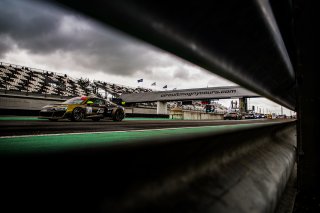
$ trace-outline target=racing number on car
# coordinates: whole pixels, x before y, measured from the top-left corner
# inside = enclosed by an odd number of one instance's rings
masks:
[[[103,114],[104,112],[104,108],[99,108],[97,112],[97,114]]]
[[[86,114],[92,114],[92,107],[86,107]]]

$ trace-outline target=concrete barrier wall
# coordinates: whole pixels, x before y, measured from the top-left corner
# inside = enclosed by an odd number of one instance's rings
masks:
[[[143,114],[157,114],[157,109],[155,108],[133,108],[132,111],[132,113]]]
[[[203,113],[200,113],[200,119],[203,120],[213,120],[211,119],[218,120],[223,120],[223,115],[221,114]]]
[[[0,108],[3,109],[9,109],[28,110],[39,110],[44,106],[49,104],[60,103],[64,101],[63,99],[57,99],[38,97],[31,97],[7,96],[0,96]]]
[[[81,148],[49,152],[35,152],[28,155],[1,155],[0,159],[3,164],[1,168],[2,174],[2,182],[6,183],[1,189],[2,193],[8,195],[14,191],[20,196],[3,196],[1,208],[5,209],[14,208],[13,212],[22,212],[15,209],[17,203],[28,204],[23,206],[23,210],[29,207],[31,211],[42,211],[49,206],[58,209],[69,209],[73,212],[116,212],[120,213],[147,212],[157,213],[164,212],[214,212],[227,213],[231,212],[242,213],[268,213],[274,212],[283,196],[287,182],[294,168],[296,152],[296,127],[294,123],[278,122],[274,123],[251,125],[244,125],[239,128],[222,129],[206,133],[182,134],[176,137],[157,137],[148,140],[134,141],[127,143],[118,143],[112,146],[108,143],[99,146],[95,144]],[[30,205],[36,200],[38,205]],[[23,175],[25,181],[20,181]],[[291,211],[276,211],[280,212],[293,212]],[[81,186],[79,190],[79,181]]]
[[[13,111],[11,110],[16,110],[35,111],[39,110],[44,106],[49,104],[60,103],[62,102],[66,99],[40,97],[32,96],[7,95],[0,95],[0,109],[7,109]],[[155,108],[141,108],[129,107],[124,109],[127,114],[133,114],[131,113],[140,114],[157,114],[157,109]]]
[[[66,99],[39,97],[32,96],[6,95],[0,95],[0,109],[4,109],[11,110],[10,112],[16,110],[35,111],[39,110],[44,106],[49,104],[60,103]],[[219,115],[211,113],[205,113],[197,111],[178,111],[170,110],[169,113],[171,119],[192,120],[216,120],[223,119],[223,115]],[[125,110],[126,114],[157,114],[157,108],[146,108],[126,107]]]
[[[170,114],[169,118],[173,119],[190,120],[221,120],[223,119],[223,115],[219,114],[208,113],[192,111],[176,111],[172,110],[171,112],[170,110]]]
[[[125,113],[128,114],[132,114],[133,108],[125,108]]]
[[[157,114],[157,109],[155,108],[142,108],[138,107],[140,108],[136,107],[125,107],[125,110],[126,114],[132,113],[139,114]]]

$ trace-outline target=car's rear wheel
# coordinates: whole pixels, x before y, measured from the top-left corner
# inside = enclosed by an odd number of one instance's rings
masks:
[[[123,120],[124,118],[124,112],[121,110],[117,110],[114,115],[113,117],[113,121],[117,121],[118,122]]]
[[[79,108],[75,108],[72,113],[71,117],[71,121],[81,121],[84,117],[84,113],[83,109]]]

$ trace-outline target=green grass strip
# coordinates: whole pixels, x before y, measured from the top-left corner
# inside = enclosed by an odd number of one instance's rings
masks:
[[[13,117],[5,116],[4,117],[0,117],[0,121],[31,121],[38,120],[42,120],[44,119],[40,119],[37,117],[17,116]]]
[[[114,132],[91,133],[77,134],[46,135],[21,137],[7,137],[0,138],[0,154],[42,152],[54,152],[69,149],[100,146],[101,145],[105,146],[123,143],[131,143],[137,140],[146,139],[152,143],[152,139],[157,138],[161,138],[165,139],[170,137],[193,136],[197,134],[220,132],[246,128],[249,126],[258,126],[263,124],[241,124],[239,125],[229,125],[217,126],[195,127],[189,128],[167,129],[154,130],[138,131]]]

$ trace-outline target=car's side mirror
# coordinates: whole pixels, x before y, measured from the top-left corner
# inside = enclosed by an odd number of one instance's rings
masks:
[[[88,100],[87,105],[90,105],[94,103],[91,101],[89,101]]]

